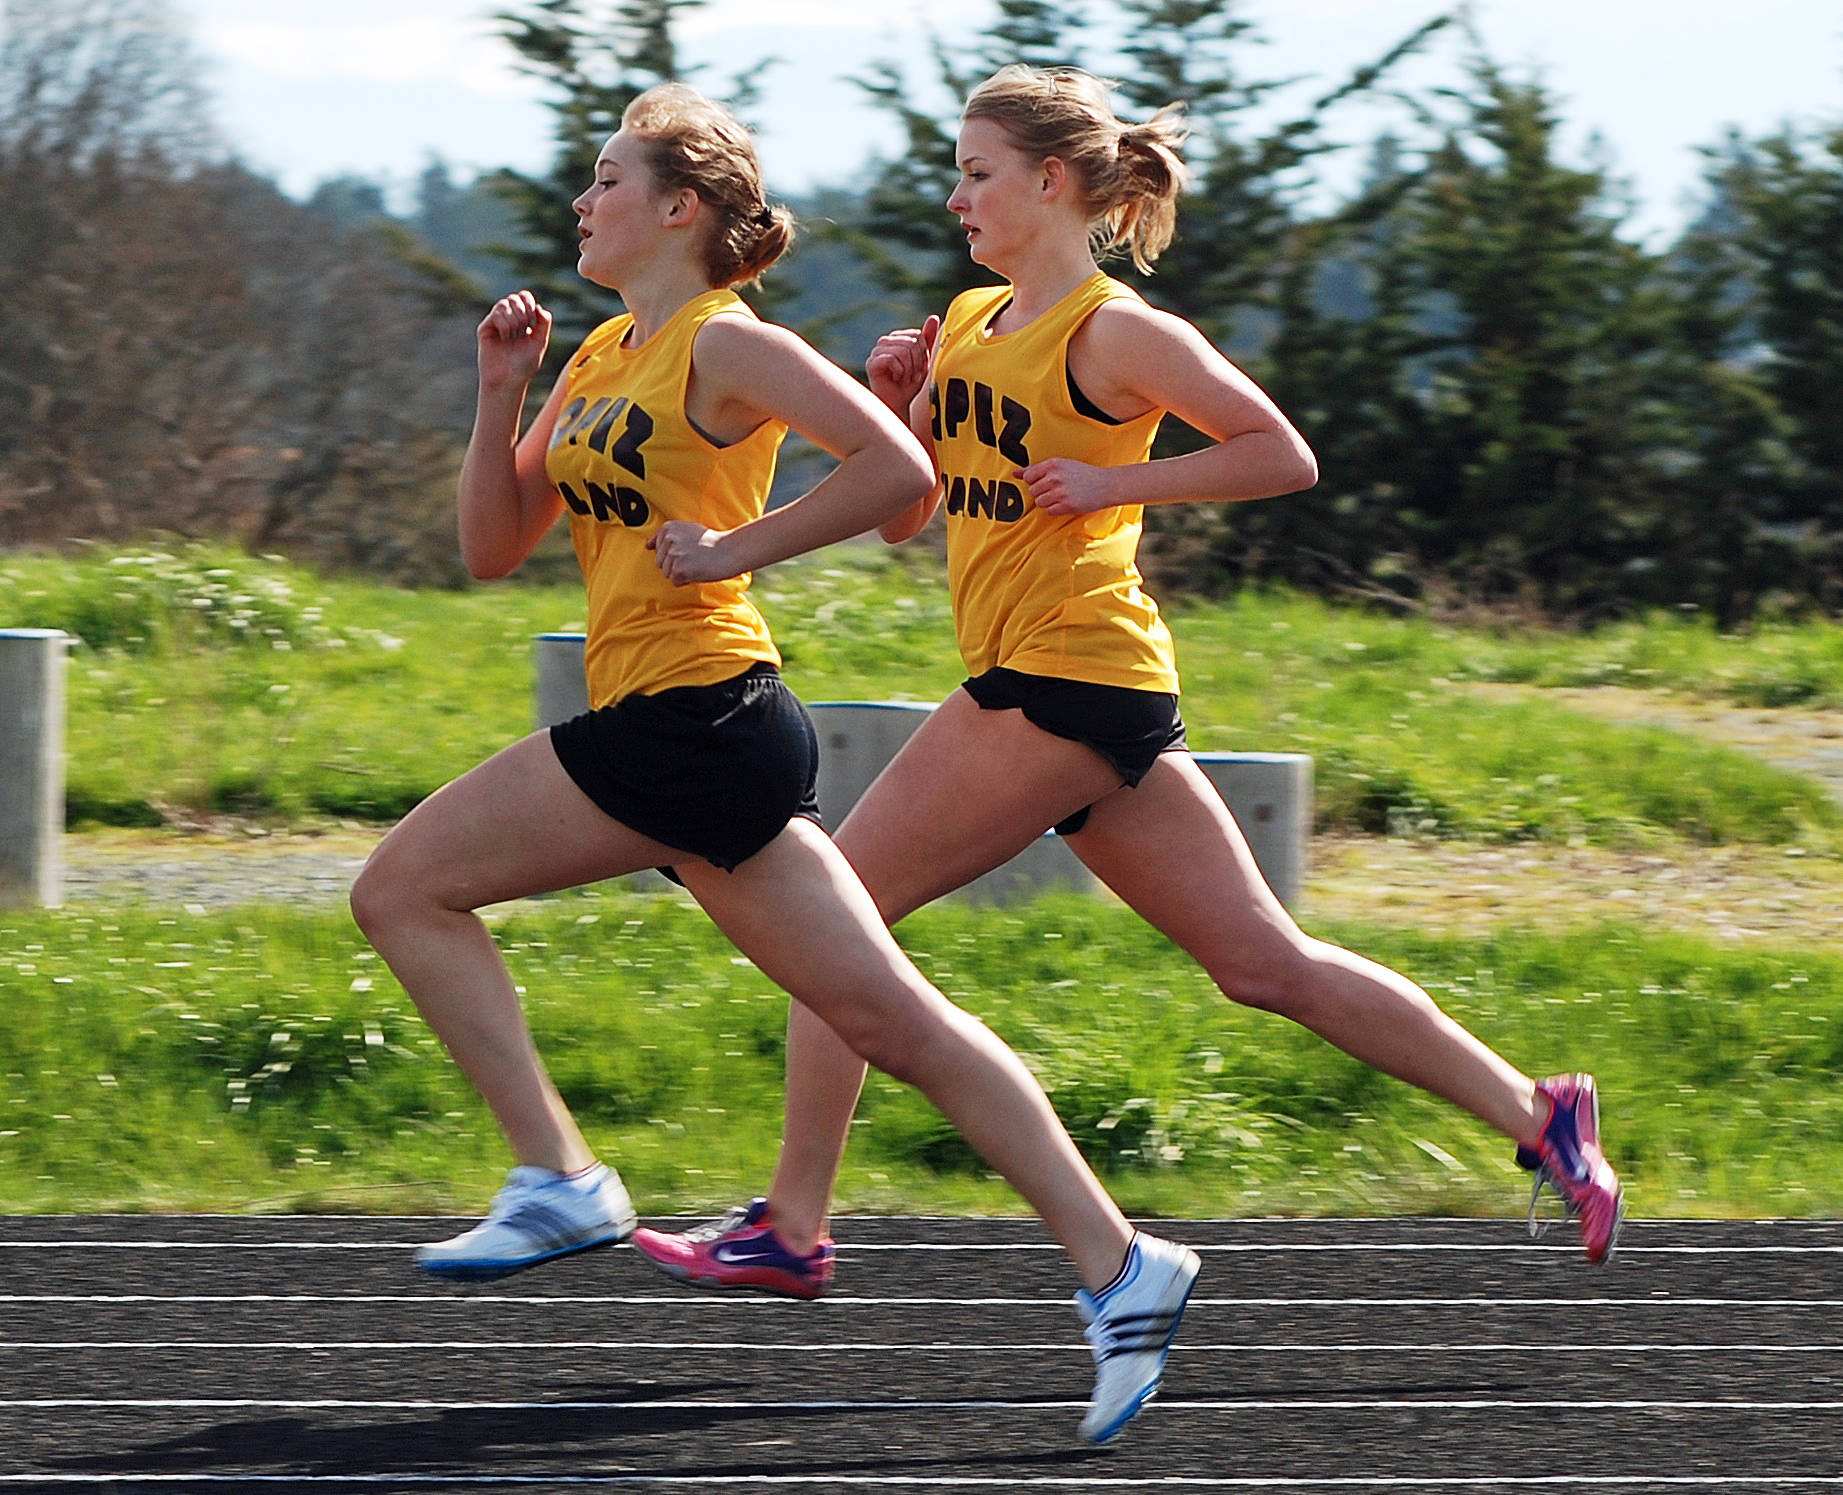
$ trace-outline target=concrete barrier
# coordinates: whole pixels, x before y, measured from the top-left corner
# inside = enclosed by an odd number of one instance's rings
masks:
[[[541,729],[570,719],[587,711],[589,707],[585,667],[585,635],[573,633],[545,633],[537,636],[534,642],[535,669],[534,704],[535,727]]]
[[[1233,814],[1247,840],[1266,881],[1284,904],[1292,905],[1300,893],[1307,869],[1307,854],[1313,819],[1313,762],[1309,754],[1201,752],[1193,756]]]
[[[827,825],[836,828],[886,765],[934,710],[931,704],[899,702],[846,702],[807,703],[820,746],[819,799]]]
[[[65,684],[67,635],[54,629],[0,629],[0,906],[42,905],[57,906],[62,902],[64,796]]]
[[[1283,902],[1294,903],[1303,884],[1312,813],[1312,759],[1300,753],[1197,753],[1197,761],[1235,815],[1265,877]],[[913,702],[808,702],[820,745],[819,798],[826,823],[835,829],[880,772],[934,708]],[[1061,839],[1048,833],[1010,862],[977,880],[963,892],[975,901],[1005,903],[1050,889],[1094,890],[1099,883]],[[535,716],[540,728],[587,710],[583,636],[579,634],[549,633],[536,638]]]
[[[826,824],[835,830],[884,767],[934,709],[932,704],[897,702],[817,702],[808,704],[820,745],[819,797]],[[1013,859],[969,884],[960,894],[977,902],[1003,904],[1053,889],[1093,890],[1097,880],[1058,836],[1047,833]]]

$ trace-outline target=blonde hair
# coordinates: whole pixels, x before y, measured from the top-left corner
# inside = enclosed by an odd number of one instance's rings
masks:
[[[631,101],[622,114],[621,127],[645,143],[649,167],[661,192],[691,188],[715,220],[702,243],[704,268],[714,287],[754,282],[791,247],[796,229],[792,214],[784,207],[767,203],[758,159],[749,131],[723,108],[685,84],[671,82],[649,88]]]
[[[1107,82],[1074,67],[1039,68],[1011,63],[978,86],[965,103],[962,119],[992,119],[1019,149],[1042,160],[1055,155],[1078,177],[1091,219],[1090,237],[1097,257],[1125,248],[1138,269],[1150,274],[1152,262],[1170,244],[1175,228],[1176,200],[1189,175],[1175,150],[1188,134],[1181,103],[1167,104],[1145,123],[1130,124],[1115,116]]]

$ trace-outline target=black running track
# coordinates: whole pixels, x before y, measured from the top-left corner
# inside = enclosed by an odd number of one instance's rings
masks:
[[[494,1285],[457,1289],[420,1280],[408,1252],[453,1222],[392,1218],[137,1217],[0,1219],[0,1487],[206,1490],[284,1484],[362,1490],[641,1488],[674,1492],[912,1490],[1816,1489],[1843,1485],[1843,1224],[1633,1222],[1612,1265],[1590,1270],[1570,1240],[1528,1244],[1513,1221],[1214,1221],[1161,1227],[1201,1248],[1205,1266],[1158,1398],[1107,1451],[1084,1449],[1074,1435],[1091,1376],[1063,1262],[1029,1221],[846,1218],[836,1295],[815,1304],[677,1289],[626,1248],[582,1255]]]

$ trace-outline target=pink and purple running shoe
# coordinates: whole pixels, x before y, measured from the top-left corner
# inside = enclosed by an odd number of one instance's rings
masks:
[[[669,1276],[693,1286],[752,1289],[804,1299],[817,1299],[830,1287],[834,1275],[835,1245],[831,1238],[821,1238],[812,1251],[803,1255],[789,1251],[772,1228],[767,1199],[758,1198],[708,1225],[679,1234],[640,1228],[630,1237],[633,1246]]]
[[[1517,1162],[1535,1173],[1528,1218],[1530,1236],[1541,1235],[1544,1223],[1538,1219],[1538,1205],[1545,1186],[1560,1200],[1565,1215],[1577,1221],[1588,1262],[1604,1263],[1613,1252],[1624,1215],[1623,1195],[1619,1180],[1601,1151],[1597,1091],[1592,1075],[1567,1074],[1538,1081],[1536,1090],[1550,1102],[1550,1113],[1536,1147],[1518,1147]]]

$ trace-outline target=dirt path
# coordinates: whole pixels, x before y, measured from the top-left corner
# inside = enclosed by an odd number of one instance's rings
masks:
[[[1481,935],[1510,923],[1535,928],[1576,927],[1599,920],[1641,921],[1651,929],[1675,929],[1725,941],[1757,940],[1777,944],[1832,944],[1843,937],[1843,863],[1763,848],[1700,848],[1691,853],[1663,856],[1537,845],[1506,847],[1462,843],[1323,837],[1315,840],[1299,913],[1308,926],[1318,919],[1419,927],[1434,932]]]
[[[1507,847],[1456,842],[1322,836],[1314,840],[1306,888],[1297,912],[1308,925],[1329,921],[1410,926],[1472,936],[1509,923],[1551,928],[1626,917],[1724,940],[1830,944],[1843,938],[1843,864],[1756,848],[1714,848],[1668,857],[1536,845]],[[335,907],[342,901],[377,834],[361,832],[265,838],[112,832],[68,838],[65,899],[72,906],[124,901],[213,910],[255,902]]]
[[[335,829],[322,833],[258,834],[246,830],[224,829],[210,831],[102,830],[71,834],[64,840],[65,894],[67,904],[120,901],[212,909],[262,902],[329,904],[342,900],[382,830]]]

